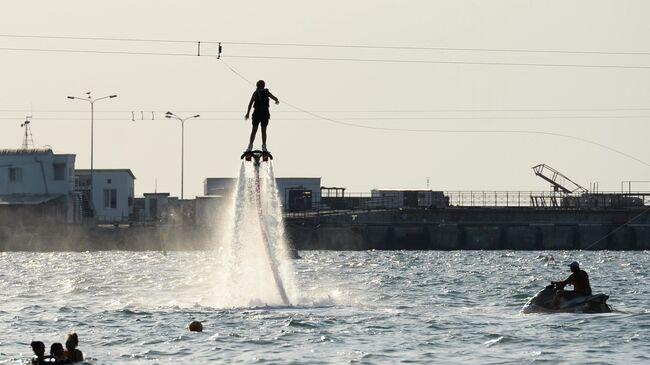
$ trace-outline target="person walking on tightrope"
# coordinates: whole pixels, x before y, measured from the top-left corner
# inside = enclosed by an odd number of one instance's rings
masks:
[[[247,108],[247,112],[245,116],[245,120],[249,119],[251,107],[254,107],[254,111],[252,117],[252,129],[250,137],[250,141],[248,146],[246,152],[251,152],[258,128],[261,123],[262,145],[262,152],[268,152],[266,144],[267,136],[266,131],[270,117],[269,106],[269,98],[274,100],[275,104],[279,104],[279,100],[267,89],[265,87],[265,83],[263,80],[259,80],[256,84],[257,88],[253,93]]]

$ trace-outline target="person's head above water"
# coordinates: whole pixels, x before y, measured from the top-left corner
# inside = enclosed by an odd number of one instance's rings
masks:
[[[256,84],[257,88],[259,89],[263,89],[265,86],[265,81],[263,80],[259,80]]]
[[[579,263],[576,261],[571,262],[568,266],[570,267],[571,271],[575,271],[579,270]]]
[[[65,347],[69,350],[71,350],[77,348],[78,344],[78,335],[75,333],[71,333],[67,335],[65,343]]]
[[[50,355],[51,355],[56,358],[54,359],[59,359],[63,358],[64,354],[64,349],[62,344],[60,343],[53,343],[51,346],[50,351]]]
[[[45,345],[43,342],[39,341],[32,341],[30,345],[35,355],[40,357],[44,356],[45,352]]]

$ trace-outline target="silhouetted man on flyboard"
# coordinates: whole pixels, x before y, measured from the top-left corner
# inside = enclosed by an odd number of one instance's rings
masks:
[[[249,144],[245,152],[251,152],[258,128],[261,123],[262,145],[262,152],[268,152],[266,144],[267,135],[266,131],[270,117],[269,106],[269,99],[274,99],[275,104],[279,104],[279,100],[267,89],[265,87],[265,83],[263,80],[259,80],[256,84],[257,88],[254,92],[249,102],[245,119],[248,120],[251,108],[254,106],[254,111],[252,117],[252,129]]]

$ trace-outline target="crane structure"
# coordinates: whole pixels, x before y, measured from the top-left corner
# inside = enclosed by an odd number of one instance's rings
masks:
[[[572,180],[565,175],[549,166],[544,164],[540,164],[532,167],[533,173],[551,184],[551,186],[554,192],[559,192],[564,194],[587,193],[588,190]]]
[[[552,192],[549,196],[542,194],[542,196],[537,196],[531,195],[531,205],[535,207],[555,207],[571,205],[573,201],[577,201],[573,195],[578,194],[582,196],[588,193],[587,189],[572,180],[562,173],[547,165],[543,164],[540,164],[532,167],[533,172],[539,177],[551,184]],[[557,194],[560,193],[559,200]]]

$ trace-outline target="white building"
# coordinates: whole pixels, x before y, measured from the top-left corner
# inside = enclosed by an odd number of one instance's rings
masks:
[[[51,149],[34,149],[28,150],[18,149],[16,150],[0,150],[0,195],[19,194],[71,194],[74,189],[74,171],[75,155],[69,154],[54,154]]]
[[[6,149],[0,151],[0,196],[4,196],[6,202],[20,202],[24,205],[35,204],[43,204],[55,199],[64,201],[66,221],[70,222],[74,221],[74,213],[73,194],[75,186],[74,172],[75,154],[54,154],[51,149]]]
[[[276,183],[284,211],[308,210],[316,207],[320,202],[320,198],[321,178],[276,178]],[[204,181],[204,195],[208,196],[217,195],[229,197],[236,188],[237,178],[206,178]]]
[[[285,211],[303,211],[312,209],[317,207],[321,199],[320,193],[321,183],[321,178],[309,178],[304,177],[300,178],[276,178],[277,189],[278,189],[281,201]]]
[[[134,182],[136,178],[130,169],[94,169],[92,201],[96,220],[100,223],[115,223],[128,222],[129,216],[133,213],[134,197]],[[78,182],[78,189],[84,190],[88,188],[91,174],[91,170],[87,169],[82,169],[75,172]]]
[[[170,193],[144,193],[145,204],[144,205],[144,214],[140,215],[147,221],[165,221],[168,219],[170,203],[170,200],[176,200],[178,198],[170,197]]]

